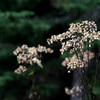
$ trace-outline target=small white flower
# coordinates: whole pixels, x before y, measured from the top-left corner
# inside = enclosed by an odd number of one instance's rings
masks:
[[[41,60],[40,60],[36,57],[35,57],[32,59],[34,62],[35,63],[42,68],[43,68],[43,65],[41,64]]]

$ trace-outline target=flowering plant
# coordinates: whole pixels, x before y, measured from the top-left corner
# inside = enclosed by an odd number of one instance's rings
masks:
[[[75,23],[77,24],[72,23],[67,31],[61,34],[57,35],[52,35],[50,39],[47,39],[47,42],[49,45],[59,41],[60,42],[62,46],[60,50],[61,54],[63,55],[64,51],[65,52],[71,52],[69,53],[73,55],[70,57],[66,53],[66,57],[64,61],[62,62],[62,66],[67,67],[69,73],[72,71],[76,71],[77,73],[78,79],[80,84],[77,85],[79,86],[74,86],[71,90],[66,87],[65,89],[65,93],[72,96],[73,97],[81,95],[81,99],[83,100],[85,96],[89,100],[93,100],[95,99],[95,95],[93,89],[94,91],[96,78],[97,72],[97,65],[96,68],[96,72],[95,77],[94,84],[93,88],[88,82],[88,79],[86,75],[86,71],[88,71],[89,67],[89,60],[93,58],[94,58],[95,54],[94,53],[90,51],[90,49],[92,46],[92,42],[96,40],[100,41],[99,40],[100,33],[98,30],[97,32],[97,27],[94,21],[83,21],[80,23]],[[29,47],[26,45],[21,46],[23,47],[19,47],[13,52],[17,57],[18,64],[19,63],[29,63],[30,65],[34,65],[32,64],[35,63],[42,68],[43,68],[43,66],[40,59],[41,57],[41,53],[43,52],[48,53],[52,53],[53,51],[53,50],[44,46],[37,45],[39,46],[37,47]],[[18,69],[15,70],[15,73],[21,74],[23,72],[27,70],[27,68],[26,67],[21,65]],[[87,51],[85,50],[88,49]],[[98,64],[98,59],[97,62]]]
[[[67,31],[63,33],[58,35],[54,35],[49,39],[47,39],[48,44],[54,44],[52,43],[60,41],[62,46],[60,50],[61,54],[63,54],[65,52],[69,52],[74,56],[70,57],[66,54],[67,57],[65,59],[62,63],[62,64],[65,68],[67,65],[68,73],[69,73],[73,70],[77,72],[79,82],[79,86],[74,86],[71,90],[66,87],[65,89],[65,93],[72,96],[73,97],[81,95],[81,100],[82,100],[87,97],[88,100],[93,100],[95,99],[95,95],[93,89],[94,91],[96,78],[97,72],[97,65],[96,68],[96,72],[95,77],[94,84],[93,88],[88,82],[88,79],[86,75],[87,68],[88,70],[89,68],[89,60],[93,58],[94,58],[95,54],[92,52],[90,50],[93,41],[97,40],[99,41],[100,32],[98,30],[97,32],[97,27],[94,21],[83,21],[80,23],[75,23],[77,24],[72,23]],[[85,50],[88,49],[87,51]],[[91,98],[90,96],[91,94]],[[98,63],[98,60],[97,61]]]

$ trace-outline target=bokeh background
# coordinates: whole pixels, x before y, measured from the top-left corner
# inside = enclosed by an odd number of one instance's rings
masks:
[[[55,34],[56,35],[66,31],[69,27],[69,24],[73,22],[73,23],[78,22],[84,20],[95,21],[98,27],[98,30],[100,30],[100,0],[0,0],[0,100],[29,100],[29,95],[37,89],[38,92],[40,96],[40,100],[53,100],[57,99],[62,100],[70,100],[70,97],[65,94],[65,90],[64,89],[66,86],[70,88],[71,88],[73,80],[72,74],[68,74],[66,69],[62,67],[61,62],[64,60],[65,56],[60,54],[59,49],[62,46],[58,43],[56,43],[50,46],[48,46],[46,40],[51,37],[50,36]],[[29,70],[21,75],[14,74],[14,70],[18,67],[17,61],[15,56],[13,56],[13,50],[14,50],[19,46],[24,45],[22,44],[26,44],[29,46],[36,46],[39,44],[49,47],[50,47],[56,51],[52,54],[43,54],[43,56],[42,60],[44,68],[42,69],[35,65],[33,66],[34,67],[26,66],[30,69]],[[98,67],[97,83],[96,81],[95,95],[96,94],[98,99],[96,100],[100,100],[100,75],[99,71],[100,71]],[[93,46],[92,51],[96,52],[95,53],[99,51],[99,44],[98,42],[94,42]],[[89,78],[94,79],[94,74],[95,70],[91,67],[90,74]],[[33,85],[31,78],[36,78],[35,88],[33,90],[32,87],[32,83]],[[31,72],[33,67],[36,68],[34,73]],[[95,65],[95,61],[94,59],[91,63]],[[30,76],[34,74],[34,77]]]

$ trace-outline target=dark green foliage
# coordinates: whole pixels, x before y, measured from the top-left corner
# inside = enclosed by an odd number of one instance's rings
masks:
[[[95,7],[95,6],[100,4],[100,0],[94,0],[96,1],[92,0],[54,0],[55,2],[54,1],[54,6],[57,8],[63,8],[63,9],[68,11],[69,10],[72,8],[82,11],[86,11],[94,7]]]
[[[1,34],[0,41],[3,42],[7,42],[16,43],[17,39],[17,37],[19,38],[19,42],[22,41],[24,43],[28,41],[29,43],[33,43],[33,39],[36,43],[35,39],[36,41],[38,36],[41,37],[42,37],[44,32],[46,32],[50,29],[50,25],[45,23],[39,19],[34,18],[36,19],[34,19],[29,17],[33,17],[34,13],[35,12],[29,11],[14,12],[10,12],[8,11],[6,12],[0,12],[0,23],[3,23],[1,24],[0,25],[0,30]]]
[[[17,46],[21,46],[22,44],[26,44],[30,46],[36,46],[39,44],[46,45],[47,47],[46,39],[50,37],[52,33],[53,34],[59,34],[67,30],[71,22],[76,22],[82,20],[83,16],[83,12],[90,11],[88,10],[93,9],[100,4],[100,0],[45,0],[5,0],[0,0],[0,53],[0,100],[28,100],[30,93],[35,90],[32,90],[32,84],[31,77],[36,75],[36,80],[38,84],[35,85],[38,86],[38,92],[39,92],[41,96],[41,100],[53,100],[57,99],[57,97],[62,100],[66,100],[67,97],[64,92],[64,87],[69,86],[71,86],[72,77],[68,74],[65,73],[67,72],[61,65],[61,63],[64,59],[66,55],[60,56],[59,48],[62,46],[59,43],[52,46],[51,46],[55,51],[52,55],[48,54],[43,55],[43,62],[44,68],[42,69],[35,65],[36,66],[31,67],[27,65],[28,69],[29,70],[21,75],[14,74],[14,70],[19,66],[17,63],[16,59],[13,55],[13,51]],[[98,95],[98,88],[96,88],[95,91]],[[99,21],[100,19],[96,19],[97,23],[100,24]],[[84,19],[89,19],[91,16],[88,17]],[[95,44],[93,44],[93,47],[95,47]],[[96,12],[95,10],[94,13]]]
[[[37,5],[41,0],[6,0],[6,3],[4,0],[0,0],[0,9],[4,11],[11,10],[11,11],[15,11],[27,9],[31,9]]]

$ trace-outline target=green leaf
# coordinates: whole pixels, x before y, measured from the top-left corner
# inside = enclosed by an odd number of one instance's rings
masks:
[[[30,76],[34,75],[34,72],[36,71],[32,71],[27,75]]]

